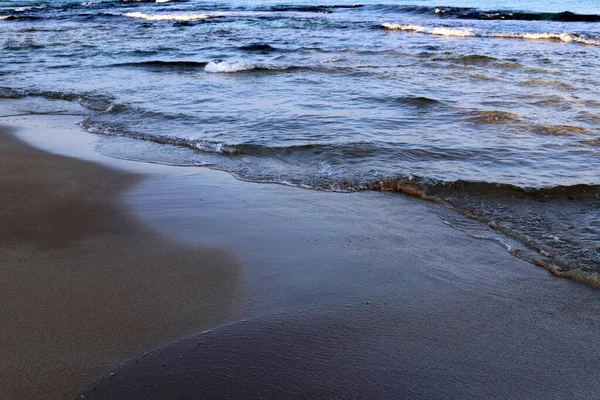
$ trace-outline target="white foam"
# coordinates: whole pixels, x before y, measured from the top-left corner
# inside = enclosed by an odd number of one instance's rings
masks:
[[[157,0],[154,2],[159,3],[167,3],[171,1],[172,0]]]
[[[331,58],[329,58],[321,60],[320,63],[323,64],[334,63],[341,60],[341,58],[333,57]]]
[[[212,73],[229,73],[250,70],[254,69],[256,66],[252,64],[236,61],[212,61],[207,64],[205,68],[205,72]]]
[[[25,12],[38,9],[43,9],[49,7],[46,5],[40,5],[38,6],[32,6],[18,7],[10,9],[9,10],[9,11],[17,13],[18,12]]]
[[[429,28],[421,25],[401,24],[384,23],[381,26],[386,29],[391,30],[410,31],[436,35],[443,36],[466,37],[477,36],[471,29],[461,28],[445,28],[441,27],[435,28]]]
[[[540,40],[556,40],[568,43],[573,42],[584,44],[593,45],[600,45],[600,41],[583,37],[577,35],[572,33],[565,32],[563,33],[498,33],[490,35],[494,37],[509,38],[521,39]]]
[[[418,32],[425,31],[426,28],[422,26],[418,25],[411,25],[397,24],[385,23],[381,25],[386,29],[393,30],[413,31]]]
[[[498,33],[496,34],[492,34],[493,37],[512,38],[528,39],[537,40],[558,40],[566,42],[570,42],[574,40],[574,38],[571,34],[567,33]]]
[[[200,150],[205,152],[214,153],[224,153],[227,151],[228,147],[222,143],[218,143],[206,141],[195,142],[195,147]]]
[[[210,18],[215,16],[203,14],[150,14],[139,12],[132,12],[123,14],[125,17],[141,19],[152,21],[193,21],[202,20]]]
[[[418,25],[403,24],[383,23],[382,27],[389,30],[410,31],[441,36],[460,37],[486,37],[507,38],[537,40],[553,40],[568,43],[573,42],[583,44],[600,46],[600,40],[585,37],[577,34],[565,32],[561,33],[475,33],[472,29],[462,28],[427,27]]]
[[[9,17],[10,16],[0,16],[0,20],[7,20]]]
[[[435,28],[429,33],[436,35],[444,36],[459,37],[470,37],[475,36],[475,35],[472,30],[468,29],[446,28]]]

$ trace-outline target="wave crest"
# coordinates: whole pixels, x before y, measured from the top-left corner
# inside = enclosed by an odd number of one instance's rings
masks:
[[[255,68],[257,66],[249,63],[234,61],[236,62],[224,61],[212,61],[207,64],[205,68],[205,72],[210,73],[230,73],[242,71],[247,71]]]
[[[515,32],[501,33],[495,32],[491,33],[479,32],[475,32],[471,29],[465,28],[433,27],[428,27],[419,25],[384,23],[379,26],[385,30],[398,31],[409,31],[433,35],[457,37],[472,37],[495,38],[520,39],[533,40],[543,40],[556,41],[568,43],[579,43],[579,44],[600,46],[600,38],[594,38],[579,34],[568,32],[557,33],[545,32],[540,33],[530,32]]]
[[[150,21],[195,21],[204,20],[217,17],[213,15],[201,14],[151,14],[140,12],[132,12],[121,14],[124,16],[129,18],[142,19]]]
[[[316,68],[295,66],[275,65],[263,65],[238,61],[215,60],[208,63],[204,70],[208,73],[231,73],[249,71],[276,71],[299,70],[303,69],[316,70]]]

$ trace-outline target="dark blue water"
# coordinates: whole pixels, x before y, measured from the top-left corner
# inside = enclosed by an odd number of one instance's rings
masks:
[[[591,276],[600,269],[600,7],[596,1],[346,1],[236,1],[210,2],[192,0],[167,2],[81,1],[0,1],[0,93],[3,98],[19,98],[24,109],[40,111],[40,98],[81,103],[91,114],[81,124],[88,131],[104,135],[100,150],[112,156],[181,165],[209,165],[248,180],[283,183],[325,190],[396,190],[434,199],[474,218],[480,219],[528,244],[539,258],[562,271],[582,271]]]

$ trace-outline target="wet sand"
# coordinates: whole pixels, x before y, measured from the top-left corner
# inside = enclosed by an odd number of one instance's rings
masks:
[[[183,246],[151,231],[134,220],[117,199],[120,193],[135,184],[142,177],[78,160],[52,155],[25,145],[3,128],[0,132],[0,258],[0,399],[71,399],[85,383],[111,369],[113,365],[142,351],[227,320],[231,315],[231,305],[237,295],[238,261],[226,251],[196,246]]]
[[[125,334],[111,336],[121,347],[96,375],[113,365],[116,369],[90,384],[78,397],[91,399],[300,398],[571,398],[590,399],[600,394],[600,347],[595,339],[600,329],[600,292],[567,279],[559,279],[540,268],[516,258],[495,241],[474,239],[445,225],[443,206],[388,193],[325,193],[287,187],[241,182],[224,173],[198,168],[176,168],[109,159],[92,151],[97,138],[79,131],[69,119],[44,117],[11,120],[22,127],[18,136],[51,152],[85,158],[144,178],[105,198],[122,215],[117,221],[129,221],[148,235],[138,240],[139,246],[154,247],[158,238],[171,246],[191,249],[224,248],[239,261],[237,270],[207,291],[213,296],[195,298],[211,316],[194,327],[191,319],[180,320],[181,332],[177,338],[156,335],[154,342],[132,343]],[[92,363],[101,359],[93,339],[82,337],[78,353]],[[66,345],[48,355],[57,370],[73,363]],[[92,313],[94,298],[90,298],[90,311],[100,323],[128,320],[109,309]],[[179,291],[169,292],[167,281],[154,282],[171,302],[187,304]],[[21,347],[9,347],[15,358],[36,341],[24,337]],[[39,374],[44,370],[29,359],[20,364]],[[66,342],[62,332],[46,340],[48,344]],[[162,322],[150,319],[146,336]],[[73,319],[64,323],[78,325],[82,315],[74,313]],[[169,264],[176,267],[181,262],[168,252]],[[28,318],[28,324],[42,329],[36,318]],[[128,263],[137,277],[147,274]],[[78,374],[82,386],[92,378]],[[75,247],[65,250],[65,256],[78,253]],[[139,302],[156,301],[150,295]],[[15,372],[13,380],[25,385]],[[69,159],[81,165],[100,166]],[[68,311],[73,302],[61,306]],[[70,291],[71,281],[63,284]]]

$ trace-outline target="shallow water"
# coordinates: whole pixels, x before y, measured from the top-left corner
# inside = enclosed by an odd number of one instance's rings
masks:
[[[81,123],[90,132],[106,135],[100,150],[112,156],[182,165],[211,165],[247,180],[282,183],[326,190],[397,190],[440,201],[465,214],[480,219],[532,246],[538,253],[533,256],[562,270],[600,272],[600,66],[600,6],[594,1],[364,1],[315,2],[249,1],[203,2],[190,0],[169,2],[79,1],[0,1],[0,97],[23,98],[24,111],[39,111],[42,103],[32,97],[78,102],[93,113]]]

